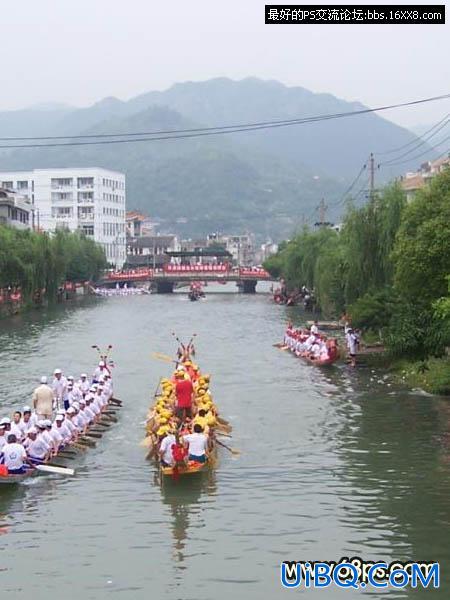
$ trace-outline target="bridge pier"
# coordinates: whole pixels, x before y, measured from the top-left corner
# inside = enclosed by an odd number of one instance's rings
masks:
[[[238,281],[238,286],[241,292],[245,294],[254,294],[256,293],[256,289],[257,281],[255,280],[240,280],[242,281]]]
[[[159,294],[166,294],[173,293],[174,285],[175,284],[171,281],[157,281],[156,284],[156,293]]]

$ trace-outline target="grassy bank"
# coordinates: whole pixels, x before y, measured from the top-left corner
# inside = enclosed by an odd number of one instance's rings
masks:
[[[390,370],[398,381],[412,388],[420,388],[432,394],[446,395],[450,396],[450,357],[442,358],[431,358],[425,361],[415,362],[404,360],[398,360],[390,366]]]

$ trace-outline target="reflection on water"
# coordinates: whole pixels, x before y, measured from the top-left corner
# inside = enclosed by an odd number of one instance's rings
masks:
[[[271,304],[265,296],[209,295],[205,302],[191,303],[181,293],[170,296],[115,298],[83,304],[77,310],[60,307],[4,324],[0,330],[0,405],[4,412],[27,401],[38,378],[58,365],[75,375],[96,363],[91,344],[114,344],[116,394],[124,400],[119,423],[104,435],[98,446],[73,462],[78,474],[73,478],[39,476],[15,489],[0,488],[0,532],[3,546],[2,591],[10,598],[32,597],[37,600],[58,594],[66,598],[96,600],[113,597],[134,600],[154,595],[172,599],[282,598],[287,593],[279,588],[279,563],[283,560],[330,560],[355,554],[368,559],[427,559],[441,561],[443,588],[433,596],[447,598],[449,588],[450,482],[450,405],[445,401],[398,389],[380,374],[366,367],[355,371],[343,365],[320,370],[272,347],[280,337],[290,311]],[[199,364],[212,375],[212,384],[221,413],[233,424],[233,445],[242,452],[238,459],[221,449],[218,469],[185,481],[160,483],[139,442],[143,436],[143,423],[158,377],[168,375],[169,365],[151,360],[151,352],[174,353],[173,331],[186,340],[196,331]],[[371,598],[423,598],[426,592],[398,592],[372,593]],[[320,592],[327,598],[349,598],[359,593],[334,590]],[[27,577],[17,577],[18,564]]]

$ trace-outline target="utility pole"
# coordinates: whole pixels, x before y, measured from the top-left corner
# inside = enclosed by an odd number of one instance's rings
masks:
[[[369,165],[369,195],[370,201],[373,201],[374,197],[375,187],[375,174],[374,161],[374,157],[373,153],[370,154]]]
[[[322,226],[326,223],[325,218],[328,207],[325,202],[324,198],[322,198],[318,207],[317,207],[319,214],[319,221],[317,225]]]

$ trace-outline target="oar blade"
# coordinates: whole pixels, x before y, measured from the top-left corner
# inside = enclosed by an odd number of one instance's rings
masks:
[[[40,471],[44,472],[53,473],[70,476],[72,476],[75,474],[75,470],[73,469],[63,467],[59,467],[50,465],[36,465],[35,468]]]

